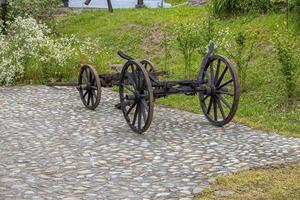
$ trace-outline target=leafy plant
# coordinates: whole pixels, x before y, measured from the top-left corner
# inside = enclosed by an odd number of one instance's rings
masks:
[[[9,4],[9,8],[8,8],[11,21],[12,20],[13,20],[17,17],[21,17],[25,18],[27,17],[31,17],[35,19],[39,22],[47,23],[48,26],[53,29],[55,24],[54,14],[55,14],[57,8],[62,5],[62,1],[58,0],[8,0]]]
[[[200,30],[199,30],[202,37],[201,36],[200,46],[198,50],[199,54],[203,56],[204,54],[205,56],[206,52],[207,48],[206,48],[210,41],[214,41],[217,39],[216,26],[216,19],[212,16],[208,16],[204,23],[200,28]]]
[[[299,41],[295,34],[290,31],[286,31],[282,33],[278,33],[274,36],[273,41],[273,42],[277,56],[278,61],[280,62],[281,66],[280,70],[284,78],[286,90],[285,91],[290,103],[295,94],[295,92],[297,84],[297,80],[299,76],[300,62],[299,57],[296,55],[299,55],[300,51],[299,45]]]
[[[219,32],[219,39],[218,43],[223,51],[233,59],[236,65],[237,70],[240,78],[240,82],[242,90],[242,91],[246,91],[247,87],[246,83],[247,79],[247,76],[250,64],[254,54],[254,51],[255,43],[257,35],[256,33],[252,34],[248,34],[244,31],[240,31],[238,32],[234,35],[232,35],[228,29],[226,29]]]
[[[300,0],[294,0],[292,3],[293,11],[295,18],[295,20],[298,31],[300,31]]]
[[[185,74],[186,78],[190,78],[191,76],[191,71],[192,65],[191,60],[192,62],[192,57],[197,49],[201,46],[201,31],[200,33],[201,28],[198,24],[192,23],[187,23],[185,24],[181,24],[176,30],[176,38],[178,45],[179,49],[183,55],[184,56],[185,68]]]
[[[211,6],[212,12],[213,14],[220,17],[228,15],[242,14],[252,12],[265,13],[270,10],[276,9],[277,7],[281,7],[285,4],[285,0],[212,0],[211,2]]]
[[[170,39],[168,38],[168,34],[166,30],[164,30],[163,36],[162,45],[164,49],[163,61],[164,71],[165,69],[168,73],[168,75],[171,75],[171,71],[169,65],[169,58],[171,57],[170,48],[169,50],[170,43]]]

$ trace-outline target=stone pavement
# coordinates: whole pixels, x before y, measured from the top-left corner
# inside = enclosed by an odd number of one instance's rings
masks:
[[[0,88],[0,199],[8,200],[13,199],[63,199],[70,200],[81,199],[128,200],[153,199],[179,199],[186,200],[190,199],[208,185],[218,175],[225,174],[252,167],[300,160],[300,140],[281,136],[273,133],[269,134],[240,125],[232,123],[224,128],[215,127],[211,125],[200,115],[174,109],[156,106],[152,128],[144,135],[138,135],[132,132],[125,122],[120,111],[113,107],[118,101],[118,94],[105,89],[102,96],[102,101],[99,108],[95,111],[85,110],[80,101],[76,89],[70,88],[64,88],[56,89],[43,86],[23,86],[25,87]]]

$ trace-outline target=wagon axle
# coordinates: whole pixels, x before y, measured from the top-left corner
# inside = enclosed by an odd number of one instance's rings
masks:
[[[83,65],[80,70],[79,74],[78,83],[70,84],[65,84],[77,86],[83,104],[89,109],[93,110],[97,108],[101,99],[101,87],[106,87],[119,86],[120,103],[116,107],[122,110],[125,119],[131,129],[138,133],[142,133],[148,130],[153,119],[154,107],[154,100],[160,98],[175,94],[198,95],[201,109],[206,118],[214,125],[219,126],[223,126],[229,123],[235,115],[238,107],[240,91],[239,80],[236,70],[226,57],[218,55],[214,55],[215,48],[213,42],[209,46],[208,51],[201,64],[199,72],[194,80],[160,81],[159,77],[167,72],[158,71],[156,67],[152,62],[145,60],[139,61],[121,51],[117,52],[119,56],[126,60],[121,73],[111,74],[97,74],[96,70],[90,65]],[[63,84],[50,84],[60,86]]]

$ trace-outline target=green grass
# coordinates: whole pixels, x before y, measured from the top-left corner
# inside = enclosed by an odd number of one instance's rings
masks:
[[[215,184],[214,184],[205,190],[193,200],[232,200],[230,199],[239,200],[260,200],[264,199],[281,200],[296,200],[300,199],[300,163],[287,166],[279,166],[274,168],[250,170],[238,173],[233,175],[218,177]],[[216,196],[217,192],[215,191],[230,191],[234,193],[234,194],[224,197]]]
[[[113,13],[105,11],[84,11],[79,14],[72,14],[66,17],[61,17],[58,27],[58,32],[65,34],[74,34],[81,38],[89,37],[100,40],[99,47],[107,52],[93,63],[100,72],[107,66],[117,63],[125,63],[116,54],[117,50],[122,49],[137,58],[146,58],[151,60],[158,65],[159,69],[171,71],[171,76],[167,79],[182,79],[184,74],[183,67],[184,60],[176,47],[176,43],[173,38],[170,44],[170,49],[171,57],[168,61],[168,65],[164,66],[164,50],[162,46],[163,35],[166,33],[171,39],[175,27],[181,23],[185,23],[191,21],[199,23],[203,22],[208,15],[206,7],[196,7],[184,6],[179,8],[163,9],[139,9],[117,10]],[[270,131],[276,131],[286,135],[300,137],[300,79],[298,82],[297,97],[293,106],[287,106],[286,99],[284,93],[284,82],[279,70],[280,66],[272,49],[270,41],[272,35],[276,30],[284,28],[285,14],[272,14],[265,15],[253,15],[241,16],[224,19],[217,24],[217,29],[219,30],[224,27],[229,27],[234,33],[241,29],[251,32],[259,32],[255,54],[248,73],[247,88],[247,92],[242,93],[239,110],[234,120],[251,126],[257,128]],[[157,103],[199,113],[201,112],[197,97],[189,97],[178,95],[162,99],[157,100]],[[202,59],[198,56],[193,59],[194,69],[195,76]],[[84,58],[79,61],[82,63],[86,62]]]
[[[188,1],[186,0],[166,0],[167,3],[171,3],[172,5],[172,6],[185,3],[186,2]]]

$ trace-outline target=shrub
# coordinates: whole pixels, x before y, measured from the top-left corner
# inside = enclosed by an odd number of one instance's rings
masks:
[[[217,39],[216,26],[216,22],[217,22],[215,18],[211,16],[209,16],[205,21],[201,27],[198,27],[201,29],[199,30],[202,37],[200,43],[201,41],[198,51],[201,56],[205,55],[207,51],[207,44],[212,41],[216,41]]]
[[[295,20],[298,31],[300,31],[300,0],[294,0],[292,4],[293,12],[295,16]]]
[[[64,66],[66,59],[65,54],[67,53],[62,45],[58,42],[54,40],[47,36],[51,32],[46,26],[41,24],[37,24],[35,19],[31,18],[26,19],[19,17],[17,17],[14,22],[9,25],[8,30],[8,36],[1,35],[1,46],[2,48],[0,54],[0,84],[6,84],[4,85],[12,84],[16,80],[22,77],[25,71],[25,67],[27,63],[31,63],[31,67],[40,66],[38,65],[47,66],[51,65],[60,66]],[[36,62],[29,62],[34,60]]]
[[[274,37],[272,42],[273,42],[277,56],[278,61],[280,62],[281,66],[280,70],[284,78],[285,85],[286,89],[285,91],[288,98],[291,103],[291,99],[295,96],[296,85],[299,74],[300,62],[299,57],[300,51],[300,47],[299,41],[295,35],[295,34],[289,31],[284,31],[286,32],[280,33],[278,32]]]
[[[217,43],[224,52],[231,57],[236,65],[237,70],[239,75],[241,87],[242,91],[246,91],[247,87],[246,83],[247,79],[247,76],[251,60],[252,60],[254,54],[255,40],[256,42],[257,33],[253,33],[251,34],[247,33],[244,31],[240,31],[238,32],[234,35],[230,32],[228,28],[227,29],[221,30],[218,35],[218,41]]]
[[[51,19],[57,7],[62,4],[60,0],[12,0],[8,0],[10,8],[9,7],[10,13],[13,18],[18,16],[23,17],[27,17],[29,16],[34,18],[39,21],[42,20],[49,20],[50,17]]]
[[[88,41],[86,42],[80,42],[74,37],[69,37],[55,38],[50,35],[50,30],[46,25],[38,24],[36,20],[32,18],[27,18],[17,17],[14,22],[10,23],[8,26],[7,35],[0,35],[0,85],[10,85],[20,80],[26,76],[27,79],[33,79],[39,82],[48,81],[51,79],[59,79],[68,78],[74,68],[74,56],[87,56],[89,58],[99,52],[95,50],[95,45]]]
[[[197,24],[191,23],[187,23],[185,24],[181,24],[176,30],[176,38],[178,45],[179,49],[183,55],[184,56],[185,68],[185,72],[186,78],[191,78],[191,73],[192,65],[191,60],[192,62],[192,57],[197,49],[201,46],[201,39],[202,41],[201,35],[201,31],[200,33],[201,27]]]
[[[211,6],[213,14],[214,14],[220,17],[220,16],[233,15],[238,14],[242,14],[250,12],[266,13],[268,11],[272,9],[277,9],[275,8],[281,7],[285,5],[285,0],[212,0],[211,2]]]

